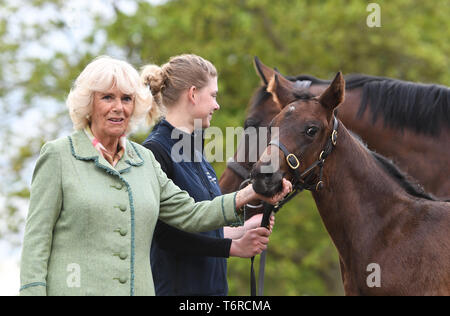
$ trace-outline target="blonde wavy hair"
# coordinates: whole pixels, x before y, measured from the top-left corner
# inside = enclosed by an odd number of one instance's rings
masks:
[[[127,62],[106,56],[99,56],[86,66],[76,80],[67,98],[66,103],[75,130],[79,130],[84,128],[89,124],[91,115],[93,108],[94,92],[105,92],[115,86],[123,93],[135,96],[134,110],[131,116],[127,130],[127,134],[131,132],[141,124],[146,119],[149,112],[154,107],[154,100],[152,95],[148,89],[141,81],[138,71]]]
[[[148,120],[150,124],[166,114],[167,108],[175,104],[184,90],[189,89],[192,85],[200,89],[208,85],[210,79],[218,76],[215,66],[209,61],[197,55],[191,54],[184,54],[172,57],[167,63],[161,66],[150,64],[141,68],[141,79],[143,83],[148,86],[154,98],[156,104],[149,113]]]

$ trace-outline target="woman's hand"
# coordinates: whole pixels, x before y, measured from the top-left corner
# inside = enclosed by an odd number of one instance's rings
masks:
[[[267,249],[267,245],[269,241],[269,237],[270,233],[266,228],[261,227],[246,231],[243,237],[237,240],[233,240],[231,245],[230,252],[230,256],[245,258],[250,258],[255,256]]]
[[[275,195],[271,197],[267,197],[263,195],[261,195],[253,191],[256,198],[272,205],[275,205],[282,200],[285,196],[291,192],[292,192],[292,183],[284,178],[282,180],[282,190],[278,193]],[[253,190],[253,186],[252,189]]]
[[[253,186],[250,184],[246,187],[238,192],[236,198],[236,205],[237,209],[239,209],[248,203],[252,201],[257,200],[263,201],[268,203],[274,205],[281,201],[286,195],[292,191],[292,183],[289,181],[283,178],[282,183],[282,190],[278,193],[272,197],[268,197],[258,194],[253,190]]]
[[[262,218],[263,214],[257,214],[245,222],[243,226],[237,227],[224,227],[224,234],[225,238],[233,239],[233,241],[239,239],[243,237],[247,231],[260,227],[261,225]],[[275,222],[275,217],[272,215],[270,219],[270,229],[269,231],[271,235]]]
[[[245,230],[247,231],[261,226],[261,222],[262,220],[263,214],[258,214],[253,216],[249,219],[250,220],[245,221],[244,226]],[[275,223],[275,217],[272,215],[271,214],[270,221],[270,232],[271,234]]]

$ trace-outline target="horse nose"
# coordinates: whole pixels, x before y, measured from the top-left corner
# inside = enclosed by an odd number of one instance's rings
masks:
[[[258,180],[270,178],[273,173],[274,172],[262,172],[261,164],[257,163],[252,170],[251,173],[250,178],[251,176],[252,181],[256,181]]]
[[[257,166],[252,172],[251,177],[254,191],[259,194],[266,196],[272,196],[279,192],[282,186],[282,175],[278,172],[270,172],[272,171],[261,172],[260,166]]]
[[[274,174],[273,172],[269,172],[263,173],[262,172],[257,175],[257,177],[258,177],[262,179],[262,181],[269,182],[272,178]]]

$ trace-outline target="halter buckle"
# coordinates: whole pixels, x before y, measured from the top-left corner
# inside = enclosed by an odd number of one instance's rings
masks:
[[[337,140],[337,130],[333,130],[331,137],[331,139],[333,146],[336,146]]]
[[[319,161],[323,161],[324,159],[323,155],[326,153],[323,151],[322,150],[319,156]]]
[[[292,153],[290,154],[286,157],[286,161],[290,168],[294,170],[298,168],[300,166],[300,162],[297,157],[293,154]],[[291,156],[294,160],[295,158],[296,165],[294,166],[291,162],[290,160]]]
[[[316,191],[320,191],[323,187],[323,181],[321,180],[316,184],[316,188],[315,186]]]

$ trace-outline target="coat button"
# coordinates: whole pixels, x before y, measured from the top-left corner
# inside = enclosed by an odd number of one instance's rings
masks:
[[[114,232],[118,232],[122,237],[126,236],[128,232],[127,229],[123,228],[118,228],[114,230]]]
[[[122,260],[124,260],[128,258],[128,254],[125,252],[121,252],[119,253],[115,253],[112,255],[117,256]]]
[[[119,254],[119,258],[122,260],[123,260],[127,259],[128,255],[126,254],[128,253],[122,252]]]
[[[121,277],[119,278],[113,278],[114,280],[118,280],[121,284],[125,284],[127,282],[128,278],[126,277]]]
[[[121,277],[120,276],[119,281],[121,284],[125,284],[127,282],[128,278],[126,277]]]
[[[126,212],[127,208],[127,206],[123,204],[119,204],[119,205],[114,206],[114,208],[118,208],[121,212]]]

